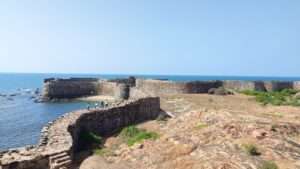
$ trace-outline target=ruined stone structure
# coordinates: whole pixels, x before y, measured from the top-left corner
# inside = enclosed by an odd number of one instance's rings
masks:
[[[293,84],[293,88],[296,90],[300,90],[300,81],[295,81]]]
[[[113,96],[118,99],[127,99],[130,97],[137,98],[135,97],[156,96],[167,94],[194,93],[208,93],[209,89],[223,87],[227,89],[237,90],[238,91],[245,90],[268,91],[276,91],[289,88],[292,89],[300,89],[300,82],[276,81],[201,81],[181,82],[177,82],[165,80],[139,79],[136,79],[133,77],[126,79],[105,80],[91,79],[50,79],[45,81],[44,88],[44,96],[47,98],[70,98],[93,95],[102,95]]]
[[[247,90],[266,91],[278,91],[284,89],[292,89],[294,88],[294,84],[297,84],[297,82],[281,81],[223,81],[223,86],[228,89],[238,90],[239,91],[243,90]]]
[[[44,96],[45,96],[50,99],[57,98],[74,98],[83,96],[88,95],[93,95],[97,94],[98,80],[99,79],[87,78],[71,78],[69,79],[48,79],[44,80],[44,85],[43,92]]]
[[[265,91],[265,89],[264,82],[256,81],[225,81],[224,80],[223,85],[225,88],[239,91],[246,90],[252,90],[261,91]]]
[[[136,89],[140,91],[149,95],[155,96],[164,94],[168,94],[189,93],[208,93],[208,90],[212,88],[217,88],[222,86],[222,82],[220,81],[203,81],[183,82],[177,82],[162,80],[151,80],[137,79],[136,82]]]
[[[129,91],[128,87],[135,85],[135,79],[131,78],[129,79],[107,80],[103,80],[91,78],[80,78],[60,79],[56,79],[47,79],[44,81],[43,94],[45,100],[58,99],[69,99],[81,97],[86,96],[97,95],[101,95],[114,96],[118,99],[128,99],[127,95],[129,95]]]
[[[160,114],[160,102],[158,97],[150,97],[148,98],[144,98],[123,102],[122,104],[113,106],[108,108],[89,110],[81,110],[69,113],[64,115],[53,122],[51,122],[43,128],[40,144],[36,146],[11,150],[0,153],[0,169],[62,169],[63,167],[67,168],[71,163],[75,152],[80,146],[80,134],[83,132],[93,132],[99,135],[105,135],[109,134],[117,129],[136,123],[142,122],[146,120],[154,119]]]
[[[113,96],[117,99],[130,100],[122,103],[121,105],[116,105],[109,108],[89,110],[80,110],[66,114],[43,128],[39,145],[6,151],[7,152],[0,152],[0,169],[63,169],[60,167],[67,167],[72,161],[74,153],[80,146],[80,132],[90,131],[100,135],[104,135],[128,125],[156,118],[159,114],[160,110],[160,102],[158,96],[166,94],[199,93],[208,93],[209,89],[222,87],[235,90],[246,90],[275,91],[288,88],[300,89],[300,82],[274,82],[252,81],[205,81],[183,82],[175,82],[164,80],[154,80],[136,79],[132,77],[128,79],[106,80],[102,80],[91,78],[52,79],[44,80],[44,86],[43,97],[49,99],[56,99],[73,98],[94,95],[102,95]]]

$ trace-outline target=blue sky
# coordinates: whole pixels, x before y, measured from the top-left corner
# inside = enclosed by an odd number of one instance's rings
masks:
[[[246,1],[236,0],[111,0],[23,0],[7,0],[0,2],[0,72],[36,72],[85,73],[160,74],[220,75],[291,76],[300,76],[300,49],[300,0],[250,0]]]

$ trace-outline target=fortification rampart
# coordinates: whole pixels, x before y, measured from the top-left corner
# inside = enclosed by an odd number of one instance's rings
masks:
[[[111,132],[131,124],[137,123],[156,118],[160,112],[160,103],[159,98],[155,97],[144,98],[127,101],[109,108],[89,110],[80,110],[66,114],[44,127],[42,131],[42,136],[39,145],[33,147],[21,148],[0,153],[0,169],[55,169],[61,167],[68,167],[72,161],[74,153],[80,146],[80,134],[83,132],[93,132],[103,136],[111,133]]]
[[[98,84],[98,79],[82,78],[71,78],[69,79],[46,79],[44,82],[43,95],[44,93],[45,98],[53,99],[54,98],[74,98],[89,95],[93,95],[97,94]]]
[[[43,97],[45,100],[58,99],[69,99],[81,97],[85,96],[100,95],[113,96],[119,99],[123,99],[123,97],[128,98],[127,95],[129,96],[129,92],[128,87],[133,87],[135,84],[135,79],[131,78],[127,80],[126,79],[108,80],[102,80],[90,78],[79,78],[61,79],[57,79],[51,78],[53,79],[47,79],[44,81],[43,92]]]
[[[293,84],[293,88],[296,90],[300,90],[300,81],[295,81]]]
[[[113,96],[119,99],[126,99],[130,97],[137,98],[135,97],[153,96],[157,96],[167,94],[194,93],[208,93],[209,89],[214,88],[223,87],[228,89],[237,90],[245,90],[268,91],[276,91],[288,88],[300,90],[300,82],[280,81],[200,81],[182,82],[178,82],[163,80],[141,79],[136,79],[132,77],[128,79],[105,80],[89,79],[49,79],[45,81],[44,88],[44,96],[47,98],[70,98],[93,95],[102,95]]]
[[[154,97],[142,98],[148,96],[157,96],[167,94],[194,93],[207,93],[209,89],[214,88],[223,87],[235,90],[250,90],[275,91],[287,88],[300,89],[300,82],[285,82],[281,81],[277,82],[251,81],[205,81],[183,82],[175,82],[163,80],[147,80],[143,79],[119,80],[104,80],[85,78],[73,78],[69,79],[46,79],[44,85],[44,96],[50,98],[71,98],[92,95],[107,95],[125,99],[129,98],[141,98],[139,99],[131,100],[109,108],[90,110],[81,110],[66,114],[49,124],[43,128],[39,145],[11,150],[0,153],[0,169],[52,169],[70,164],[76,151],[80,146],[80,133],[87,131],[91,131],[100,135],[108,134],[113,131],[130,124],[136,123],[155,118],[158,114],[160,110],[159,98]]]
[[[208,90],[212,88],[217,88],[222,86],[222,82],[220,81],[203,81],[183,82],[179,82],[160,80],[151,80],[137,79],[136,82],[136,89],[139,90],[144,93],[154,96],[166,94],[170,94],[189,93],[208,93]]]
[[[246,90],[265,91],[278,91],[284,89],[296,89],[293,84],[297,84],[297,82],[287,81],[223,81],[223,86],[228,89],[239,90],[237,91]]]

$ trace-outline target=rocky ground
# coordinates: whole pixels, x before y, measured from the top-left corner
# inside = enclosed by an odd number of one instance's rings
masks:
[[[105,142],[103,151],[97,155],[93,155],[85,159],[80,165],[79,169],[191,169],[262,169],[263,164],[267,162],[274,162],[281,169],[300,169],[300,108],[287,106],[263,106],[256,102],[250,97],[238,94],[227,96],[201,95],[180,95],[164,96],[160,99],[163,111],[171,112],[175,117],[164,121],[157,120],[137,125],[141,128],[159,133],[160,138],[156,140],[147,140],[130,147],[125,144],[117,135],[109,138]],[[244,145],[250,145],[256,149],[256,153],[251,155]]]

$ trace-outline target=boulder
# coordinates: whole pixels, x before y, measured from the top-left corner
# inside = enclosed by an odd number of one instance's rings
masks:
[[[219,95],[231,95],[234,93],[228,90],[223,87],[218,87],[220,88],[212,88],[208,90],[208,94]]]
[[[227,95],[227,92],[225,88],[221,87],[219,88],[217,88],[214,92],[215,95]]]
[[[212,88],[208,90],[208,94],[214,94],[216,89],[218,88]]]
[[[223,87],[218,87],[220,88],[212,88],[208,90],[208,94],[221,95],[231,95],[234,93],[230,91],[229,91]]]

